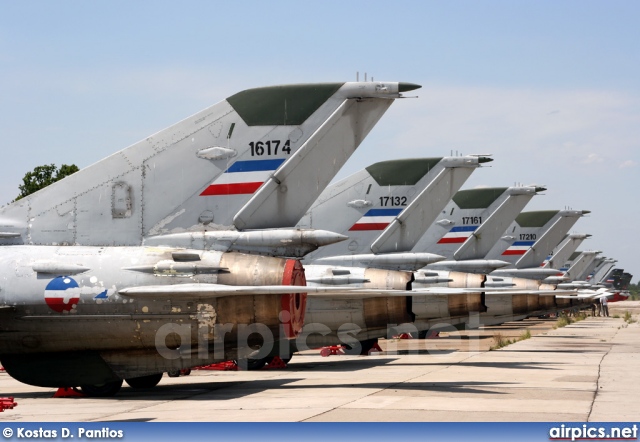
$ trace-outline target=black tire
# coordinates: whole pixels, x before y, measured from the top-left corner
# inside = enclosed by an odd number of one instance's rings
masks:
[[[80,389],[85,396],[96,397],[109,397],[113,396],[118,393],[123,383],[122,379],[117,381],[109,382],[99,385],[81,385]]]
[[[353,348],[346,344],[343,345],[343,349],[346,355],[368,355],[370,351],[378,341],[378,338],[368,339],[369,340],[360,341],[360,351],[357,347]]]
[[[290,355],[286,357],[279,356],[275,356],[266,358],[266,361],[267,365],[273,362],[273,361],[275,357],[279,357],[282,361],[284,364],[288,364],[292,358],[292,355]]]
[[[240,370],[244,370],[253,371],[258,370],[265,366],[268,361],[268,358],[262,358],[260,359],[247,359],[237,360],[236,363]]]
[[[163,373],[158,373],[158,374],[126,379],[125,380],[129,386],[135,389],[149,389],[155,387],[159,383],[163,376]]]
[[[410,334],[413,339],[426,339],[428,335],[428,330],[420,330],[422,331],[412,332]]]
[[[173,378],[178,377],[181,375],[180,370],[171,370],[167,372],[168,376]]]

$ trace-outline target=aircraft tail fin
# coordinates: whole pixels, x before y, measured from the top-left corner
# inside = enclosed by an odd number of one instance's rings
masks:
[[[601,251],[586,251],[580,253],[578,257],[574,259],[570,267],[565,273],[565,278],[569,281],[580,280],[582,275],[589,266],[595,259],[600,252]]]
[[[481,259],[485,257],[507,229],[516,217],[528,203],[535,194],[546,189],[533,186],[527,187],[510,187],[505,193],[507,197],[466,240],[454,253],[454,259],[459,260]]]
[[[539,232],[536,237],[525,238],[524,242],[530,242],[530,244],[526,244],[527,249],[515,263],[515,267],[520,268],[539,267],[552,250],[556,247],[567,233],[585,213],[590,213],[587,211],[566,210],[558,212],[554,221],[550,226],[548,222]],[[519,255],[510,255],[514,257]]]
[[[450,158],[426,158],[385,161],[374,164],[332,185],[325,190],[300,222],[299,227],[326,229],[349,236],[349,240],[343,243],[324,247],[308,257],[309,262],[324,257],[370,254],[373,241],[408,208],[413,208],[430,192],[424,189],[442,188],[450,185],[457,188],[480,163],[477,157]],[[432,203],[436,205],[447,203],[439,200]],[[421,214],[416,213],[416,219]],[[447,194],[446,190],[440,192]]]
[[[239,229],[258,229],[295,226],[389,107],[393,100],[374,98],[364,100],[349,100],[344,102],[334,113],[307,141],[298,151],[270,176],[264,184],[239,211],[233,218],[233,224]]]
[[[575,252],[582,242],[590,236],[589,234],[568,234],[554,250],[549,259],[545,260],[541,267],[546,268],[561,268],[574,251]]]
[[[400,92],[414,89],[420,86],[404,83],[331,83],[273,86],[242,91],[35,193],[0,209],[0,222],[4,225],[0,244],[29,244],[113,246],[127,246],[140,245],[146,237],[190,231],[215,230],[224,210],[211,195],[236,192],[248,194],[232,214],[261,186],[271,172],[291,156],[347,101],[385,98],[388,103],[401,96]],[[220,176],[234,168],[246,172],[244,181],[212,188],[212,183]],[[335,125],[342,127],[345,123],[340,118]],[[266,170],[267,177],[260,175]]]
[[[433,222],[442,210],[478,166],[489,158],[468,156],[466,157],[451,157],[445,158],[440,162],[442,169],[412,202],[392,221],[372,244],[370,249],[374,253],[383,253],[406,252],[411,250]]]

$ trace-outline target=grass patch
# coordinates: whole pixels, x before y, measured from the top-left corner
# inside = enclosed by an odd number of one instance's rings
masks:
[[[573,323],[581,321],[587,319],[588,316],[586,312],[580,311],[571,316],[569,316],[566,312],[562,312],[558,317],[555,325],[554,323],[553,329],[564,327]]]
[[[521,334],[519,338],[520,341],[524,340],[529,339],[531,338],[531,334],[529,330],[524,331],[526,332],[521,333]]]
[[[629,324],[637,322],[638,321],[633,319],[631,314],[629,311],[625,311],[624,317],[624,321],[628,323]]]
[[[496,350],[507,346],[514,343],[531,338],[531,334],[529,330],[525,330],[527,331],[522,332],[518,338],[510,339],[506,338],[499,332],[494,334],[495,345],[491,346],[489,350]]]
[[[563,313],[557,320],[555,325],[552,327],[555,329],[559,328],[564,327],[573,323],[573,320],[565,314]]]
[[[614,316],[613,314],[613,318],[620,318],[620,315],[619,314],[615,314]]]

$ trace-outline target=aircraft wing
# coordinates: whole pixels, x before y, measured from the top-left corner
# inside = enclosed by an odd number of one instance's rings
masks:
[[[324,292],[308,293],[308,297],[318,297],[353,298],[388,297],[411,296],[442,296],[472,294],[484,292],[489,295],[509,295],[513,296],[518,295],[529,294],[543,296],[550,296],[575,294],[576,290],[537,290],[515,289],[508,288],[502,289],[464,288],[431,287],[416,289],[409,291],[400,290],[366,289],[359,289],[355,288],[352,290],[336,287],[337,292]],[[344,293],[339,293],[341,289]]]
[[[233,296],[245,296],[277,294],[306,293],[308,297],[332,297],[342,299],[360,299],[378,297],[432,296],[455,295],[483,292],[482,289],[451,288],[441,287],[426,288],[410,291],[398,290],[339,287],[322,287],[285,285],[263,286],[234,286],[215,284],[178,284],[170,285],[130,287],[119,290],[120,295],[136,298],[149,298],[153,299],[174,297],[184,299],[206,299]],[[520,294],[537,294],[553,296],[560,291],[551,290],[546,291],[516,290],[497,291],[493,290],[489,293],[513,295]],[[575,291],[564,291],[561,293],[575,293]]]
[[[573,296],[558,296],[558,298],[565,299],[580,299],[578,300],[592,299],[596,300],[601,298],[606,297],[613,295],[613,293],[607,292],[598,292],[584,293],[573,291]]]
[[[362,298],[373,297],[406,296],[413,292],[407,291],[380,289],[372,289],[341,287],[320,287],[285,285],[263,286],[235,286],[215,284],[177,284],[173,285],[143,286],[125,288],[118,291],[122,295],[137,298],[168,298],[175,297],[183,299],[198,299],[215,298],[231,296],[245,296],[275,294],[305,293],[309,296],[352,297]]]
[[[534,290],[520,289],[516,290],[512,289],[507,289],[503,291],[492,289],[492,290],[484,292],[488,295],[495,295],[499,294],[516,295],[526,294],[542,296],[552,296],[561,297],[567,295],[567,296],[576,294],[576,290]]]

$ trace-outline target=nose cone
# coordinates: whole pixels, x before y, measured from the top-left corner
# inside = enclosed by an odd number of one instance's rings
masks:
[[[479,156],[481,157],[478,157],[478,161],[480,164],[485,163],[491,162],[494,161],[492,158],[483,156]]]
[[[318,246],[323,246],[332,244],[340,242],[348,239],[348,236],[342,235],[338,233],[333,232],[324,230],[315,230],[306,233],[307,240]]]
[[[429,253],[416,253],[416,259],[422,263],[425,263],[425,265],[434,263],[446,260],[445,256]]]
[[[547,190],[547,188],[543,187],[535,187],[535,191],[538,192],[542,192]]]
[[[401,92],[406,92],[418,89],[422,87],[422,86],[417,84],[404,82],[399,82],[398,85],[398,90],[401,94]]]

